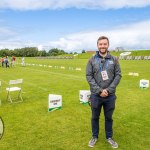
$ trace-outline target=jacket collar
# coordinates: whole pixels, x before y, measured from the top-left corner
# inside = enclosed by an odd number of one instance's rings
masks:
[[[108,50],[106,57],[105,55],[105,59],[107,59],[111,58],[110,52]],[[104,58],[99,54],[99,50],[98,52],[97,50],[95,56],[100,58]]]

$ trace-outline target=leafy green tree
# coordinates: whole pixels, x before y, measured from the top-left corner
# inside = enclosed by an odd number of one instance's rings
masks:
[[[0,52],[0,56],[6,57],[4,56],[9,56],[9,49],[2,49]]]
[[[67,53],[63,50],[62,50],[55,48],[52,49],[47,52],[46,50],[38,51],[38,48],[36,47],[25,47],[23,48],[18,48],[13,50],[5,49],[1,49],[0,52],[0,56],[4,56],[2,57],[9,56],[13,56],[13,55],[17,57],[23,57],[21,56],[28,57],[43,56],[56,56],[65,54]]]
[[[63,50],[57,49],[58,48],[54,48],[48,51],[48,53],[49,56],[56,56],[65,54],[67,53]]]
[[[86,51],[84,50],[82,50],[82,53],[86,53]]]

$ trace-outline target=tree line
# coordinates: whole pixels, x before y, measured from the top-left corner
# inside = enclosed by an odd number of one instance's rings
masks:
[[[51,49],[48,51],[45,50],[39,51],[37,47],[26,47],[24,48],[20,48],[12,50],[6,49],[2,49],[0,50],[0,54],[1,58],[3,55],[3,57],[8,56],[24,57],[22,56],[26,57],[31,57],[46,56],[56,56],[65,54],[69,54],[63,50],[56,48]]]

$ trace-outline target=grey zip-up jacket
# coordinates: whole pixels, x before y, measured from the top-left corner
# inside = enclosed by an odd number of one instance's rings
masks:
[[[121,72],[120,66],[117,58],[113,56],[108,52],[107,56],[104,59],[103,57],[99,55],[99,51],[97,51],[95,55],[91,58],[90,59],[87,64],[86,69],[86,78],[90,86],[91,93],[94,94],[98,95],[103,91],[101,90],[106,89],[108,91],[109,95],[114,95],[116,90],[116,86],[119,84],[121,77],[122,77]],[[102,78],[101,71],[103,71],[106,70],[108,75],[108,79],[107,80],[103,80]]]

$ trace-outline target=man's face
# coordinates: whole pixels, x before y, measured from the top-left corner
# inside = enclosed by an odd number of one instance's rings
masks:
[[[107,39],[101,39],[103,40],[99,40],[97,44],[97,46],[99,50],[102,54],[105,54],[106,53],[109,46]]]

